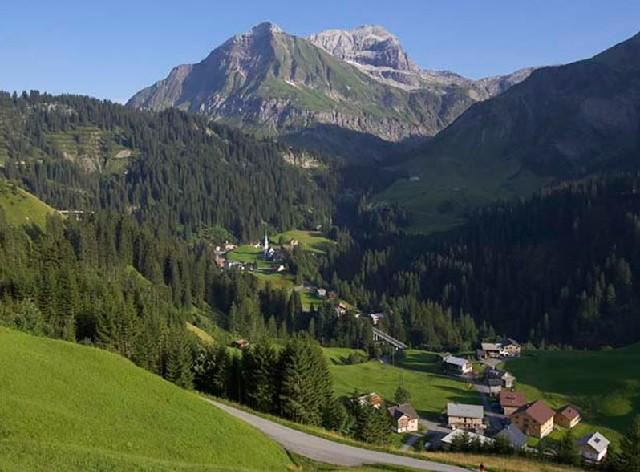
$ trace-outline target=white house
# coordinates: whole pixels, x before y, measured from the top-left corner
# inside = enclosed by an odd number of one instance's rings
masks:
[[[610,441],[599,432],[595,432],[584,436],[577,441],[580,451],[581,456],[587,461],[592,462],[601,462],[606,456]]]
[[[466,359],[449,355],[443,359],[444,366],[446,370],[460,375],[464,375],[472,372],[473,368],[471,362]]]
[[[441,441],[443,448],[447,448],[451,446],[458,437],[463,437],[466,433],[469,443],[477,441],[482,445],[489,445],[494,443],[494,439],[487,437],[487,436],[462,429],[456,429],[442,438]]]

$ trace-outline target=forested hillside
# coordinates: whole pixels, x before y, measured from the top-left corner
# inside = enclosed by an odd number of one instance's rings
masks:
[[[92,211],[107,209],[130,213],[141,219],[188,237],[204,225],[218,225],[245,239],[257,237],[267,227],[283,230],[322,223],[328,220],[332,185],[324,172],[298,168],[284,160],[292,151],[276,143],[256,140],[234,130],[209,123],[206,119],[171,110],[157,114],[135,111],[116,104],[78,96],[49,96],[33,92],[21,96],[0,94],[0,164],[5,177],[18,183],[57,209]]]
[[[640,268],[640,177],[635,174],[613,177],[601,177],[568,184],[525,201],[494,206],[475,213],[468,224],[457,230],[435,237],[403,235],[398,228],[404,217],[398,209],[372,210],[362,204],[355,215],[352,233],[341,235],[336,251],[331,253],[322,273],[348,300],[373,309],[383,309],[388,315],[384,322],[392,334],[413,343],[440,347],[442,329],[453,320],[466,321],[454,333],[453,341],[473,338],[477,326],[481,335],[506,334],[541,345],[555,344],[588,347],[628,344],[639,340],[640,322],[634,307],[640,302],[640,285],[637,279]],[[418,315],[430,309],[450,314],[436,323]],[[471,314],[475,327],[468,319],[464,313]]]

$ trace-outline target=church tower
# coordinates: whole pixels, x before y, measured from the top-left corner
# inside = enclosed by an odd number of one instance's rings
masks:
[[[265,255],[268,253],[269,249],[269,240],[267,234],[267,233],[265,230],[263,249],[263,251]]]

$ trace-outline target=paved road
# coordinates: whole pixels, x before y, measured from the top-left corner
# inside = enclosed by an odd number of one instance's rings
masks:
[[[205,400],[226,412],[243,420],[265,433],[288,450],[317,461],[342,466],[358,466],[366,464],[387,464],[437,472],[468,472],[469,469],[423,460],[359,448],[331,441],[298,431],[227,405],[207,399]]]

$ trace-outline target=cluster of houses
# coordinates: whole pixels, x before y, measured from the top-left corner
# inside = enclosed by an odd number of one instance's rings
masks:
[[[230,260],[226,254],[238,248],[235,244],[225,241],[224,244],[218,245],[214,248],[214,262],[219,269],[228,270],[255,271],[259,268],[257,262],[245,262]],[[263,260],[272,262],[272,272],[282,272],[286,271],[286,267],[283,263],[285,259],[285,255],[283,251],[289,248],[295,248],[299,244],[297,240],[292,240],[288,243],[282,246],[282,249],[275,249],[270,243],[267,235],[265,232],[264,242],[257,242],[253,244],[254,248],[258,248],[262,249],[261,256]]]
[[[392,419],[394,431],[398,433],[418,432],[419,428],[419,416],[413,406],[409,403],[400,404],[388,407],[387,411]],[[378,394],[373,392],[355,398],[354,401],[356,401],[361,405],[369,405],[374,408],[379,409],[383,407],[384,403],[383,398]]]
[[[495,437],[503,437],[514,449],[521,450],[526,448],[529,437],[541,439],[552,433],[556,425],[569,429],[574,428],[581,420],[581,413],[573,406],[567,405],[557,410],[552,409],[541,400],[527,402],[523,393],[513,391],[503,390],[499,395],[500,405],[509,422]],[[494,439],[484,434],[487,427],[485,423],[484,406],[456,403],[449,403],[447,409],[447,424],[453,431],[442,439],[443,446],[452,445],[458,435],[467,434],[468,440],[478,440],[481,444],[492,443]],[[606,456],[610,441],[598,432],[594,432],[580,438],[577,442],[581,455],[587,462],[601,462]]]
[[[482,374],[485,391],[491,396],[496,398],[506,421],[504,427],[492,437],[486,435],[485,411],[483,406],[457,403],[449,403],[447,407],[447,424],[452,431],[440,440],[444,447],[452,445],[460,435],[466,434],[467,439],[483,444],[493,442],[495,437],[502,437],[516,450],[526,449],[529,437],[541,439],[549,435],[558,427],[569,429],[574,428],[581,420],[579,409],[569,404],[555,411],[542,400],[528,402],[524,393],[514,390],[516,378],[510,372],[497,368],[487,367]],[[490,365],[496,365],[485,360],[519,357],[521,353],[520,344],[512,338],[495,342],[483,342],[476,352],[477,358]],[[583,460],[590,462],[601,462],[606,456],[610,441],[598,432],[594,432],[580,438],[577,443]],[[471,377],[473,373],[472,361],[446,353],[441,355],[443,371],[449,374],[466,377]]]

